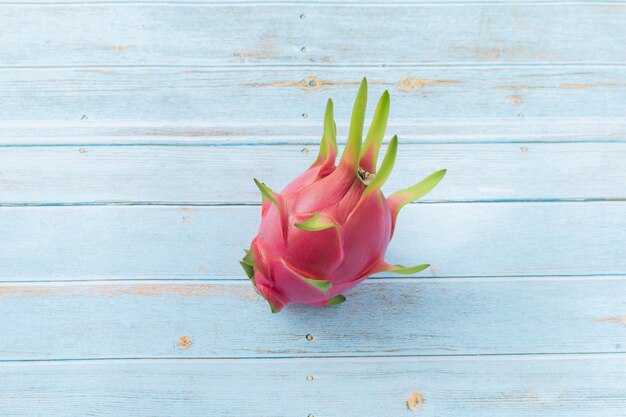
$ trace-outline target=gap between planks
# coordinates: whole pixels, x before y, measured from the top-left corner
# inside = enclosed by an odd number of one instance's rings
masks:
[[[179,363],[183,362],[200,363],[223,363],[227,361],[252,361],[256,363],[291,363],[295,362],[304,363],[326,362],[333,360],[355,363],[368,363],[374,360],[381,362],[405,362],[409,359],[417,362],[484,361],[547,361],[570,360],[609,359],[626,359],[626,352],[592,352],[588,353],[571,353],[493,354],[469,354],[433,355],[408,355],[386,356],[382,355],[338,356],[276,357],[201,357],[141,358],[137,357],[121,358],[98,358],[88,359],[80,358],[50,359],[0,360],[0,367],[11,366],[19,366],[66,365],[71,366],[77,363],[90,364],[104,364],[112,362],[139,363]]]
[[[403,278],[382,276],[371,276],[360,285],[370,285],[382,281],[386,283],[419,284],[430,284],[445,281],[445,283],[472,283],[487,282],[491,283],[498,282],[547,282],[552,281],[565,282],[570,281],[575,282],[594,281],[626,281],[626,275],[620,274],[587,274],[583,275],[530,275],[508,276],[470,276],[460,277],[456,276],[426,277],[409,277]],[[247,278],[203,278],[191,279],[187,278],[178,280],[170,277],[161,279],[155,278],[139,279],[135,278],[123,279],[110,279],[101,277],[96,279],[54,280],[10,281],[0,281],[0,287],[47,287],[91,286],[108,285],[148,285],[152,284],[161,286],[168,285],[248,285],[249,281]]]
[[[496,0],[460,1],[401,1],[379,2],[348,1],[344,2],[336,1],[324,1],[306,0],[302,2],[292,1],[213,1],[209,0],[205,1],[165,1],[161,0],[149,1],[83,1],[61,1],[35,2],[31,1],[17,2],[0,2],[0,6],[6,5],[13,6],[91,6],[95,4],[100,5],[113,5],[117,6],[130,5],[165,6],[222,7],[245,7],[256,6],[260,7],[283,6],[330,6],[353,7],[388,8],[411,7],[455,7],[488,6],[507,6],[511,5],[528,6],[563,5],[610,5],[623,4],[625,0],[603,0],[599,1],[583,0],[530,0],[526,1],[518,0],[506,0],[500,1]]]
[[[223,72],[225,68],[233,71],[254,69],[259,70],[297,70],[321,68],[343,69],[350,70],[381,68],[413,69],[428,68],[457,68],[461,69],[484,68],[495,68],[499,69],[516,68],[550,69],[567,68],[626,68],[626,63],[608,61],[602,62],[584,61],[574,62],[540,61],[517,63],[519,62],[466,62],[444,61],[433,63],[428,63],[416,61],[407,63],[391,62],[380,63],[374,62],[370,63],[362,62],[353,64],[347,63],[314,63],[310,62],[302,63],[245,63],[205,64],[115,64],[104,65],[100,64],[88,65],[0,65],[0,70],[13,70],[17,69],[32,70],[68,70],[147,69],[183,69],[190,68],[218,72]],[[5,4],[0,3],[0,8]]]
[[[0,208],[12,208],[27,207],[31,208],[60,207],[140,207],[148,206],[165,207],[252,207],[261,206],[261,203],[219,203],[209,202],[145,201],[86,201],[84,202],[11,202],[0,203]],[[626,198],[538,198],[534,199],[495,199],[431,200],[416,201],[409,204],[419,205],[470,204],[508,204],[517,203],[522,204],[577,203],[621,203],[626,202]]]

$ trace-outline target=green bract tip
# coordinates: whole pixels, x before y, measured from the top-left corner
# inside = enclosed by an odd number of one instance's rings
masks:
[[[279,203],[275,192],[273,191],[268,187],[264,184],[260,182],[255,178],[254,181],[256,185],[260,191],[262,195],[263,200],[266,200],[279,207]]]
[[[281,310],[272,304],[271,302],[267,301],[271,309],[271,312],[274,314],[276,314],[280,312]]]
[[[332,287],[332,283],[328,281],[311,279],[307,278],[301,277],[302,280],[314,286],[324,293],[327,293],[330,288]]]
[[[340,304],[346,301],[346,297],[341,294],[331,298],[327,301],[326,307]]]
[[[344,150],[340,163],[354,169],[356,175],[361,151],[364,121],[367,102],[367,81],[364,77],[359,88],[353,108],[347,144]]]
[[[375,110],[373,118],[364,143],[362,153],[359,164],[361,168],[368,172],[375,173],[380,147],[381,146],[386,129],[390,107],[390,99],[388,91],[385,91],[382,95]]]
[[[298,228],[302,230],[309,231],[320,231],[335,227],[337,227],[335,223],[329,217],[316,213],[310,218],[303,222],[293,224]]]
[[[418,183],[406,189],[396,192],[389,197],[390,200],[396,200],[400,203],[399,208],[428,194],[444,177],[447,171],[445,168],[430,175]]]
[[[429,264],[421,264],[415,266],[409,267],[405,267],[401,265],[390,265],[391,268],[387,271],[401,274],[412,274],[420,272],[426,269],[431,265]]]
[[[254,275],[254,271],[253,267],[243,261],[240,261],[240,264],[244,270],[249,279],[253,279]]]
[[[244,263],[252,267],[257,267],[257,265],[255,261],[253,252],[251,247],[251,249],[249,250],[245,250],[245,255],[242,261]]]
[[[313,166],[320,164],[333,164],[337,153],[336,130],[333,113],[333,103],[330,98],[327,102],[324,118],[324,133],[323,133],[318,156],[316,160],[312,165]]]

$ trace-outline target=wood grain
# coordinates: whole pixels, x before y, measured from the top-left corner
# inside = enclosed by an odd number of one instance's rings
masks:
[[[0,361],[13,360],[120,358],[240,358],[329,356],[482,355],[561,353],[626,352],[626,326],[618,320],[626,314],[623,295],[626,290],[626,277],[551,278],[542,277],[530,279],[420,279],[369,280],[347,294],[348,300],[339,307],[323,309],[303,306],[290,306],[278,315],[272,314],[266,302],[257,295],[248,281],[222,282],[167,282],[0,284],[0,314],[11,319],[0,322]]]
[[[0,148],[0,204],[110,203],[115,202],[131,203],[234,204],[255,204],[260,202],[260,194],[252,181],[253,177],[261,178],[278,191],[308,167],[317,155],[317,145],[297,145],[247,146],[140,146],[106,146],[12,147]],[[443,144],[419,145],[402,142],[393,173],[384,189],[388,193],[411,185],[432,172],[442,168],[449,169],[445,181],[423,201],[448,201],[626,199],[626,172],[623,168],[626,155],[626,143],[589,143]]]
[[[0,80],[0,120],[55,120],[59,121],[102,120],[205,121],[238,123],[253,120],[266,120],[279,124],[283,121],[300,121],[304,118],[321,120],[327,99],[331,96],[335,103],[335,116],[338,122],[347,124],[356,92],[356,84],[366,75],[371,85],[368,119],[380,94],[387,88],[391,93],[391,121],[460,118],[464,119],[540,117],[553,118],[623,118],[625,113],[623,104],[626,100],[626,66],[561,66],[501,67],[490,68],[445,66],[416,68],[313,68],[287,67],[239,68],[226,71],[222,68],[68,68],[2,69]],[[316,77],[319,89],[303,88],[303,81],[307,84]]]
[[[323,122],[312,117],[295,120],[266,120],[258,119],[230,121],[226,119],[220,120],[173,121],[169,120],[135,120],[131,121],[109,120],[99,121],[86,118],[79,120],[0,120],[0,146],[7,147],[53,145],[65,146],[142,145],[224,145],[301,144],[319,146]],[[387,132],[398,135],[402,146],[410,144],[509,143],[528,142],[532,143],[611,142],[626,142],[626,117],[587,117],[573,118],[561,117],[467,118],[396,119],[392,117],[388,124]],[[345,143],[348,129],[348,120],[338,120],[339,144]]]
[[[264,4],[240,4],[235,7],[225,4],[127,4],[21,5],[6,4],[0,7],[0,25],[5,35],[0,57],[3,66],[48,66],[123,65],[229,65],[248,64],[333,65],[346,64],[355,65],[461,63],[549,63],[626,63],[623,41],[626,37],[626,5],[618,3],[600,4],[568,4],[556,3],[538,4],[511,3],[502,5],[453,3],[445,4],[408,4],[403,6],[326,4],[320,7],[285,3],[277,7]]]
[[[411,7],[419,5],[432,5],[439,4],[444,6],[452,2],[448,0],[393,0],[393,2],[384,2],[380,0],[347,0],[340,2],[334,2],[327,0],[146,0],[142,1],[132,0],[106,0],[107,5],[135,5],[140,4],[161,5],[175,4],[188,5],[206,4],[208,6],[223,6],[242,7],[263,6],[267,7],[278,6],[321,7],[329,4],[336,5],[353,5],[357,6],[366,5],[373,7]],[[562,3],[566,4],[587,4],[591,3],[612,4],[621,4],[625,0],[515,0],[497,1],[456,0],[454,4],[465,3],[469,6],[475,5],[518,4],[538,5]],[[59,4],[64,5],[73,4],[102,4],[102,1],[94,0],[1,0],[0,4],[15,5],[54,5]],[[305,13],[303,19],[307,18]]]
[[[423,406],[415,415],[434,416],[462,414],[471,417],[525,417],[532,415],[551,417],[621,417],[626,396],[626,358],[622,355],[584,355],[578,356],[459,358],[455,360],[435,358],[384,358],[300,360],[207,361],[203,360],[60,362],[32,364],[0,364],[0,407],[22,417],[39,416],[44,409],[47,416],[89,415],[108,416],[128,415],[139,416],[277,416],[409,416],[414,415],[407,407],[407,400],[417,391],[424,396]]]
[[[260,206],[230,206],[125,206],[65,207],[61,205],[42,207],[0,207],[0,268],[2,281],[121,279],[243,278],[243,272],[237,262],[255,234],[260,218]],[[546,203],[482,203],[420,204],[407,206],[400,215],[396,232],[387,254],[389,262],[404,264],[431,263],[430,276],[497,276],[626,274],[626,222],[624,202]]]

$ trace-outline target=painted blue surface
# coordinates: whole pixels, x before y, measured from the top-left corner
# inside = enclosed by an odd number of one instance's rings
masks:
[[[263,1],[0,1],[0,332],[0,416],[412,416],[626,416],[626,14],[624,1],[515,2],[433,1],[267,2]],[[308,165],[317,151],[325,100],[334,98],[340,143],[344,141],[356,85],[364,75],[370,82],[370,104],[387,88],[392,100],[389,133],[400,135],[399,160],[385,192],[405,187],[435,169],[448,168],[446,180],[427,198],[404,209],[387,258],[394,263],[431,262],[430,270],[413,277],[376,276],[349,292],[346,304],[327,310],[295,305],[273,316],[248,283],[237,262],[259,223],[260,198],[250,178],[257,176],[277,190]]]

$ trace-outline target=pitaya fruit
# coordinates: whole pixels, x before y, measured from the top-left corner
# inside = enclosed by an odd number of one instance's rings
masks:
[[[425,195],[437,185],[445,174],[445,170],[437,171],[414,186],[397,192],[385,199],[381,189],[390,174],[396,158],[398,141],[396,135],[391,139],[380,168],[376,171],[377,158],[387,124],[390,101],[388,91],[384,92],[377,106],[365,141],[362,145],[362,137],[367,97],[367,80],[363,79],[354,104],[347,143],[339,164],[335,166],[337,152],[336,129],[333,117],[333,102],[328,99],[324,119],[324,130],[318,157],[310,167],[278,194],[255,179],[256,184],[262,195],[262,218],[259,231],[241,263],[257,292],[267,300],[273,312],[277,312],[291,302],[330,307],[346,300],[342,293],[358,284],[371,274],[384,271],[406,274],[412,274],[426,269],[429,265],[425,264],[409,267],[388,264],[384,260],[385,251],[393,234],[398,213],[403,206]]]

